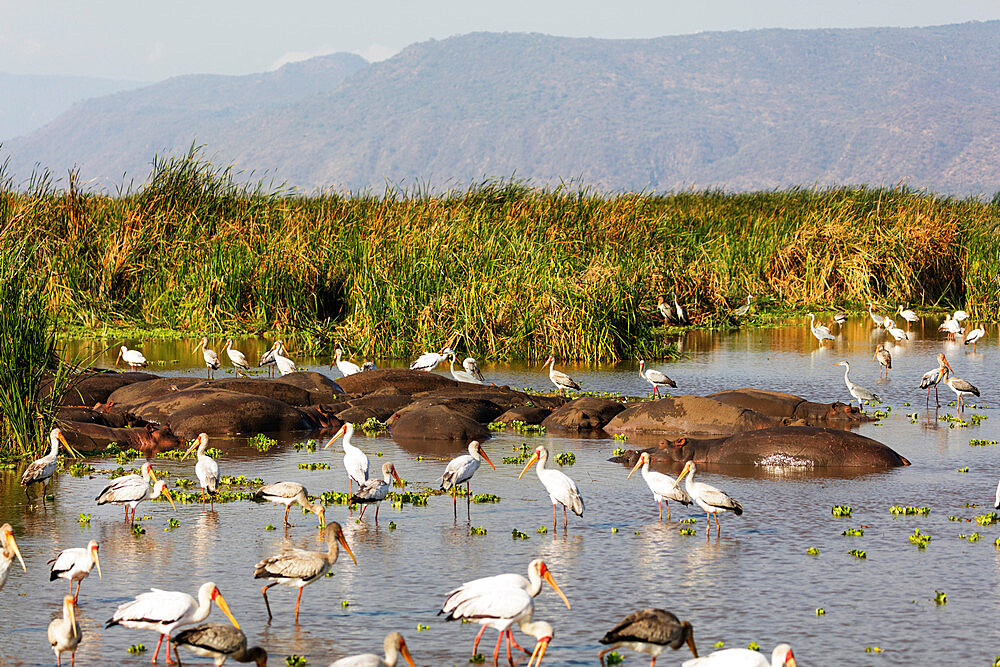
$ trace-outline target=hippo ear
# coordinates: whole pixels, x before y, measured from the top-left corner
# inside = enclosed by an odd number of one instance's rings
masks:
[[[687,442],[686,437],[682,437],[675,441],[674,446],[677,447],[683,447]]]
[[[146,429],[149,434],[153,434],[154,429],[153,425],[151,423],[147,423],[146,425]]]

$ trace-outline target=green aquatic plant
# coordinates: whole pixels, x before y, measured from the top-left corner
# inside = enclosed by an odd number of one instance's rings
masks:
[[[543,525],[536,529],[536,533],[539,534],[547,534],[547,527]]]
[[[512,531],[512,538],[515,539],[527,540],[529,537],[526,533],[522,532],[515,528]]]
[[[366,421],[361,424],[359,428],[367,434],[371,434],[388,432],[390,429],[389,423],[381,421],[374,417],[369,417]]]
[[[302,656],[296,655],[290,655],[286,657],[285,663],[286,667],[308,667],[308,662],[306,658]]]
[[[938,606],[943,605],[947,603],[947,596],[944,592],[936,590],[934,600]]]
[[[471,496],[471,502],[477,504],[496,503],[500,502],[501,498],[499,496],[492,494],[485,493],[481,494],[476,494]]]
[[[975,522],[981,526],[989,526],[995,524],[1000,518],[995,510],[988,513],[974,517]]]
[[[849,551],[849,555],[855,556],[857,558],[862,559],[866,559],[867,557],[866,551],[854,549]]]
[[[894,515],[918,515],[925,516],[930,513],[930,507],[899,506],[892,506],[889,510],[890,513]]]
[[[626,659],[616,651],[613,651],[604,656],[605,661],[607,665],[615,665],[623,663]]]
[[[994,445],[998,444],[998,441],[992,440],[974,439],[969,440],[969,446],[985,446]]]
[[[481,526],[480,527],[470,526],[469,531],[469,535],[486,535],[488,530]]]
[[[417,631],[420,632],[426,631],[430,629],[430,625],[422,624],[418,623],[416,627]]]
[[[272,531],[277,530],[275,526],[271,524],[267,524],[264,528],[265,531]]]
[[[980,534],[977,532],[969,534],[960,534],[959,537],[965,539],[969,542],[975,542],[980,540],[981,538]]]
[[[267,451],[277,444],[277,440],[260,433],[259,433],[248,440],[248,444],[259,451],[263,452]]]
[[[293,445],[293,449],[296,451],[314,452],[317,450],[318,442],[314,439],[309,439],[308,441],[295,443]]]
[[[163,530],[167,531],[171,530],[180,526],[180,521],[175,518],[169,518],[167,525]]]
[[[502,462],[506,464],[524,464],[532,454],[533,450],[528,443],[520,443],[522,444],[513,446],[514,456],[502,457]]]
[[[760,644],[754,641],[750,642],[747,646],[747,650],[748,649],[752,651],[760,651]]]
[[[323,462],[312,462],[308,463],[301,463],[296,466],[300,469],[313,471],[318,470],[326,470],[330,469],[330,464]]]
[[[138,523],[133,524],[131,529],[133,536],[138,537],[146,533],[145,529]]]
[[[819,549],[814,547],[810,547],[806,549],[806,553],[809,555],[819,555]]]
[[[388,529],[391,531],[396,529],[398,527],[397,526],[394,521],[390,521],[388,525]]]
[[[561,466],[566,466],[574,464],[576,458],[574,453],[570,452],[564,452],[559,454],[555,455],[554,460]]]
[[[836,517],[847,517],[851,516],[852,510],[852,506],[834,505],[831,510],[831,514]]]
[[[696,529],[692,528],[680,528],[678,533],[682,536],[692,536],[696,535]]]
[[[927,545],[932,538],[930,535],[920,533],[919,529],[914,529],[914,532],[908,538],[911,544],[917,545],[919,549],[925,549]]]
[[[842,536],[864,536],[864,530],[859,528],[857,529],[853,528],[849,528],[842,532]]]
[[[965,467],[957,469],[957,472],[962,473],[967,473],[969,472],[969,468],[968,467]]]
[[[613,439],[619,441],[626,441],[627,439],[627,434],[622,433],[618,433],[613,435]],[[616,455],[619,455],[622,450],[615,450],[617,451]]]
[[[127,653],[132,654],[141,654],[147,650],[143,644],[139,643],[140,644],[135,644],[130,646],[126,649]]]
[[[868,653],[882,653],[883,651],[884,650],[880,647],[876,646],[866,646],[865,648],[865,652]]]
[[[815,613],[816,616],[822,616],[826,614],[825,609],[821,608],[816,608]]]
[[[91,514],[86,514],[80,513],[77,520],[81,526],[89,526],[91,521]]]

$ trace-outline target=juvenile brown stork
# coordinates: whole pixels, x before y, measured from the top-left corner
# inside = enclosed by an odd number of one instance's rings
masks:
[[[699,656],[694,642],[692,625],[687,621],[681,621],[672,613],[658,608],[648,608],[631,613],[605,634],[600,643],[609,646],[599,652],[600,664],[604,667],[605,663],[604,656],[609,652],[621,647],[648,654],[653,657],[649,667],[655,667],[657,657],[668,648],[678,650],[686,643],[695,658]]]
[[[185,629],[171,638],[175,646],[183,646],[199,656],[212,658],[216,667],[220,667],[229,659],[244,663],[255,663],[257,667],[266,667],[268,654],[259,645],[248,649],[246,637],[242,630],[231,625],[212,623],[205,623],[194,627]]]

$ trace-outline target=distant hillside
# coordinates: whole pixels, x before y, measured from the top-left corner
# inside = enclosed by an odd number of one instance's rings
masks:
[[[994,193],[1000,183],[1000,21],[911,29],[787,30],[711,33],[644,40],[572,39],[533,34],[473,34],[413,45],[389,60],[370,65],[343,55],[298,63],[301,86],[278,90],[283,70],[254,77],[187,77],[81,104],[41,130],[5,146],[19,171],[37,161],[59,172],[77,162],[86,177],[115,185],[124,171],[144,179],[154,153],[181,152],[197,140],[212,159],[271,174],[306,188],[381,188],[385,183],[445,187],[512,175],[545,184],[574,179],[606,190],[639,189],[671,190],[713,187],[735,190],[838,184],[909,185],[946,193]],[[320,64],[337,62],[336,72],[327,76]]]
[[[0,73],[0,141],[20,136],[36,130],[54,119],[77,102],[88,98],[97,97],[124,90],[137,88],[146,84],[138,81],[107,79],[94,77],[17,75]]]

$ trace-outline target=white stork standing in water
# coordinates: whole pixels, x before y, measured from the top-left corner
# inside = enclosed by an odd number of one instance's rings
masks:
[[[944,322],[939,327],[939,331],[946,331],[948,340],[954,340],[956,335],[960,334],[962,330],[959,320],[955,319],[948,313]]]
[[[226,341],[225,350],[234,367],[237,377],[242,370],[245,377],[250,367],[249,362],[243,353],[233,348],[233,342],[231,338]]]
[[[145,629],[154,630],[161,635],[151,662],[156,663],[159,649],[165,637],[167,641],[167,664],[172,664],[171,653],[171,633],[178,627],[199,623],[209,616],[213,601],[220,608],[238,630],[239,625],[230,611],[221,593],[214,583],[208,581],[199,588],[197,601],[187,593],[163,590],[154,588],[149,592],[141,594],[132,601],[121,604],[111,619],[106,623],[106,629],[116,625],[134,629]]]
[[[221,365],[220,360],[217,353],[207,347],[208,343],[207,337],[202,337],[198,344],[193,348],[193,352],[200,348],[202,352],[205,364],[208,370],[208,379],[212,379],[214,371],[219,369]]]
[[[815,324],[815,317],[813,313],[808,313],[810,320],[810,329],[813,336],[819,340],[822,346],[823,341],[828,340],[833,341],[835,338],[827,327],[821,324]]]
[[[974,354],[976,350],[976,344],[985,337],[986,333],[985,329],[981,324],[979,327],[975,328],[967,334],[964,340],[965,345],[972,343]]]
[[[909,309],[904,310],[901,304],[897,307],[897,312],[907,323],[907,328],[908,330],[911,324],[918,321],[919,317],[913,310]]]
[[[214,496],[217,492],[218,482],[220,475],[218,463],[210,456],[206,454],[209,440],[207,433],[201,433],[192,443],[181,459],[182,461],[197,448],[197,462],[195,468],[196,475],[202,488],[202,508],[204,512],[205,495],[209,495],[212,510],[214,510]]]
[[[96,565],[100,580],[103,579],[99,560],[99,543],[95,540],[90,540],[86,548],[70,548],[59,553],[57,557],[48,561],[51,566],[50,571],[50,582],[60,577],[68,580],[70,584],[70,593],[73,597],[74,603],[78,598],[82,580],[88,577],[92,570]],[[75,596],[72,589],[75,581],[77,585]]]
[[[645,360],[639,360],[639,377],[649,383],[654,389],[654,393],[659,399],[659,387],[669,387],[676,388],[677,386],[673,380],[660,371],[653,369],[648,369],[644,370],[645,364]]]
[[[128,364],[133,371],[138,368],[144,367],[148,366],[148,362],[142,353],[138,350],[129,350],[126,346],[122,345],[118,356],[116,359],[115,365],[117,366],[119,360],[121,360]]]
[[[641,468],[641,473],[647,485],[653,494],[654,500],[658,503],[659,519],[662,523],[662,503],[667,501],[668,522],[670,518],[669,500],[673,500],[684,505],[692,505],[692,498],[679,486],[678,481],[668,475],[650,470],[650,456],[648,452],[643,452],[627,478],[631,478],[635,471]]]
[[[469,482],[479,468],[484,458],[495,471],[495,466],[484,451],[479,441],[473,440],[468,447],[468,454],[462,455],[451,460],[446,467],[445,471],[440,480],[440,489],[446,491],[452,488],[454,514],[457,518],[457,488],[464,482],[467,487],[467,501],[471,504],[471,491],[469,487]]]
[[[697,470],[695,462],[690,460],[685,465],[677,480],[678,484],[685,477],[687,477],[685,489],[692,500],[706,512],[710,529],[712,514],[715,518],[718,537],[720,530],[718,515],[718,510],[731,511],[740,517],[744,511],[740,503],[724,492],[713,486],[700,482],[695,482],[694,477]]]
[[[537,473],[539,479],[549,495],[553,509],[553,528],[556,529],[557,525],[556,505],[561,504],[564,509],[564,531],[568,524],[567,507],[582,518],[585,509],[583,500],[575,482],[561,471],[545,467],[549,456],[548,450],[543,446],[538,446],[519,475],[519,480],[534,463],[538,462]]]
[[[880,365],[880,376],[881,378],[883,373],[887,376],[889,371],[892,367],[892,358],[890,353],[883,344],[879,344],[876,349],[873,359],[878,361]]]
[[[929,391],[931,387],[935,388],[937,406],[940,406],[938,391],[938,386],[942,379],[947,375],[948,371],[944,354],[937,354],[938,367],[931,370],[923,375],[919,388],[927,390],[927,403],[929,406]]]
[[[885,328],[887,332],[897,342],[910,339],[906,331],[897,327],[894,321],[888,318],[886,318]]]
[[[345,456],[343,460],[345,469],[349,477],[349,492],[353,495],[353,483],[357,482],[361,486],[368,480],[369,466],[369,459],[365,453],[351,442],[355,429],[354,424],[346,421],[341,428],[328,442],[323,448],[326,449],[343,434],[344,438],[342,445]]]
[[[82,631],[76,619],[75,611],[76,601],[71,595],[66,595],[63,601],[63,616],[52,620],[48,626],[47,637],[57,658],[57,664],[61,667],[61,653],[71,652],[71,665],[75,665],[75,652],[82,636]]]
[[[598,652],[601,666],[605,666],[604,655],[620,647],[624,647],[652,656],[651,667],[655,667],[657,657],[668,648],[679,649],[686,643],[696,659],[698,655],[693,636],[693,628],[689,621],[681,621],[672,613],[662,609],[648,608],[631,613],[605,634],[599,643],[610,646]]]
[[[299,549],[286,550],[277,556],[264,559],[255,565],[254,578],[272,580],[261,589],[267,609],[269,622],[272,617],[266,590],[277,584],[299,588],[295,609],[295,622],[298,623],[299,609],[303,588],[324,576],[338,559],[339,551],[338,543],[343,546],[356,565],[356,560],[347,542],[340,524],[332,521],[324,530],[324,538],[328,548],[327,552],[316,552]]]
[[[50,444],[50,450],[49,454],[34,461],[24,471],[20,483],[25,489],[25,496],[31,498],[28,494],[31,484],[42,484],[41,496],[44,505],[45,499],[45,487],[57,468],[57,460],[60,441],[66,447],[69,446],[59,428],[51,429],[49,436]]]
[[[549,365],[549,376],[550,380],[560,392],[571,390],[579,391],[581,389],[580,385],[566,374],[554,369],[555,357],[551,354],[543,365]]]
[[[967,381],[950,375],[945,378],[944,383],[951,388],[956,395],[958,400],[958,412],[964,411],[964,397],[971,395],[980,396],[979,389]],[[955,373],[946,360],[942,363],[944,363],[947,369],[951,373]]]
[[[399,657],[402,656],[411,667],[416,667],[403,636],[398,632],[392,632],[385,636],[383,645],[384,657],[373,654],[364,654],[346,657],[333,662],[329,667],[396,667]]]
[[[381,479],[370,479],[360,486],[358,492],[350,496],[350,502],[363,505],[360,518],[363,518],[367,505],[372,503],[376,504],[375,519],[376,526],[380,503],[387,497],[393,479],[401,490],[406,487],[403,481],[398,475],[393,464],[389,462],[385,462],[382,467],[383,475]]]

